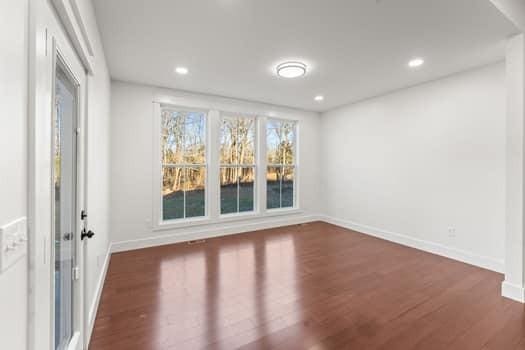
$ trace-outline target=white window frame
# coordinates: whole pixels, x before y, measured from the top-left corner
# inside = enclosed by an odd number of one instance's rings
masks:
[[[264,130],[265,141],[267,140],[268,122],[272,121],[281,122],[293,123],[294,127],[293,161],[293,165],[275,164],[269,164],[267,161],[267,157],[268,149],[265,144],[264,154],[265,164],[264,172],[265,194],[266,192],[267,177],[268,167],[280,167],[284,169],[286,167],[293,168],[294,172],[293,196],[293,205],[289,207],[267,208],[267,202],[265,199],[264,206],[267,213],[276,213],[280,212],[287,213],[291,211],[297,211],[299,208],[298,201],[299,203],[298,193],[297,189],[299,184],[298,168],[299,158],[298,152],[299,134],[299,125],[298,121],[289,119],[272,117],[267,119]],[[282,206],[282,188],[280,201]]]
[[[153,164],[153,216],[153,225],[154,229],[189,226],[199,223],[205,223],[210,221],[209,209],[210,197],[210,144],[209,110],[184,106],[161,103],[154,103],[154,121]],[[163,202],[162,185],[163,181],[162,174],[162,170],[164,166],[161,149],[161,139],[162,125],[161,121],[163,108],[179,112],[199,112],[204,114],[205,118],[205,154],[206,164],[174,164],[173,167],[180,167],[182,168],[200,166],[204,166],[206,175],[205,180],[205,193],[204,216],[186,218],[188,217],[167,220],[163,220]],[[184,196],[184,213],[186,210],[185,204],[186,199]]]
[[[153,101],[153,129],[152,170],[152,215],[151,224],[153,231],[163,231],[204,225],[225,223],[253,219],[298,214],[302,213],[299,203],[299,167],[300,161],[298,152],[299,148],[300,123],[296,120],[278,116],[278,117],[255,113],[244,110],[232,111],[225,109],[209,107],[198,102],[196,108],[179,100],[164,97],[159,101]],[[183,218],[168,220],[162,220],[162,175],[161,130],[161,111],[163,107],[177,111],[195,111],[204,113],[206,117],[206,163],[205,216],[193,218]],[[255,147],[255,158],[254,211],[225,214],[220,214],[220,128],[223,115],[251,117],[255,118],[256,124]],[[293,122],[295,126],[294,161],[294,207],[267,209],[266,197],[267,153],[266,143],[267,124],[268,120]]]
[[[222,214],[221,211],[221,187],[220,180],[218,182],[218,207],[220,218],[250,217],[258,214],[259,212],[260,204],[258,200],[259,196],[259,173],[258,169],[259,153],[259,137],[260,139],[259,131],[260,127],[259,122],[259,117],[254,114],[235,112],[220,111],[219,126],[217,131],[219,144],[218,153],[218,175],[220,179],[220,174],[222,168],[253,168],[254,176],[253,203],[254,207],[252,211],[238,212]],[[222,123],[225,118],[249,118],[254,120],[255,127],[254,140],[254,149],[255,147],[254,161],[253,165],[244,165],[240,164],[232,165],[222,164],[220,158],[220,144]],[[239,192],[237,195],[237,207],[239,207]]]

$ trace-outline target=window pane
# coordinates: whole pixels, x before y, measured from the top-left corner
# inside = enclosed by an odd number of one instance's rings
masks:
[[[184,115],[178,112],[167,110],[163,110],[161,114],[161,142],[162,160],[164,164],[178,164],[182,163],[183,159],[184,123],[185,120]]]
[[[201,112],[187,112],[186,114],[184,128],[184,162],[190,164],[205,164],[205,115]]]
[[[293,122],[269,120],[267,124],[267,160],[268,164],[294,164],[295,123]]]
[[[239,164],[244,165],[248,165],[255,164],[255,118],[238,118],[238,150]]]
[[[162,172],[162,220],[178,219],[188,217],[197,217],[205,215],[206,153],[206,114],[202,112],[190,111],[176,111],[164,108],[161,112],[161,147],[163,167]]]
[[[294,167],[284,167],[283,174],[281,189],[281,208],[291,207],[295,206],[294,205]]]
[[[220,163],[223,165],[220,176],[221,190],[221,214],[225,214],[249,211],[253,211],[254,207],[254,171],[253,167],[239,167],[243,165],[255,165],[255,143],[256,127],[255,118],[239,116],[233,117],[229,117],[223,117],[221,127]]]
[[[234,165],[238,163],[237,140],[237,118],[223,118],[221,128],[221,140],[220,159],[220,163],[226,165]]]
[[[281,164],[281,157],[279,153],[280,137],[279,128],[280,130],[280,121],[268,120],[267,125],[267,160],[268,164]]]
[[[77,262],[75,258],[76,236],[71,234],[74,230],[76,183],[76,139],[73,131],[76,127],[76,112],[78,105],[78,101],[76,97],[78,92],[74,82],[63,67],[60,61],[56,65],[55,88],[54,86],[55,96],[54,150],[53,154],[54,172],[54,223],[53,238],[55,251],[54,266],[54,278],[55,302],[53,303],[55,319],[55,348],[60,349],[69,344],[74,332],[74,301],[75,297],[72,271]]]
[[[245,168],[239,168],[239,212],[245,212],[254,210],[254,179],[255,179],[253,167],[249,167]]]
[[[295,142],[295,122],[281,122],[281,133],[282,137],[281,140],[280,149],[282,156],[283,164],[294,164],[295,162],[294,146]]]
[[[163,220],[168,220],[182,218],[184,217],[184,169],[179,167],[163,167]]]
[[[203,165],[202,167],[190,167],[185,169],[186,201],[186,217],[196,217],[205,216],[205,187],[206,169]]]
[[[281,178],[281,167],[268,167],[267,176],[267,208],[269,209],[276,208],[280,208],[280,199],[281,193],[280,195],[281,190],[280,186]]]
[[[225,214],[234,213],[238,212],[237,200],[238,192],[238,169],[234,167],[221,167],[220,172],[220,182],[221,210],[221,214]]]

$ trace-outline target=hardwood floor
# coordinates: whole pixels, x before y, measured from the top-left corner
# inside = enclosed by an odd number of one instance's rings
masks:
[[[500,296],[502,275],[448,259],[371,237],[321,222],[211,239],[201,244],[189,245],[185,243],[114,254],[111,261],[90,346],[90,350],[115,349],[301,349],[482,349],[486,350],[525,349],[525,314],[523,305]]]

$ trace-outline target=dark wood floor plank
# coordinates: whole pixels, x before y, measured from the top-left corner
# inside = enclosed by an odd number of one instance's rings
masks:
[[[114,254],[111,260],[90,345],[91,350],[117,350],[244,349],[307,349],[311,350],[342,349],[469,349],[500,350],[525,348],[525,310],[523,305],[500,297],[501,275],[493,272],[375,238],[325,223],[316,222],[206,240],[203,244],[190,245],[183,243]]]

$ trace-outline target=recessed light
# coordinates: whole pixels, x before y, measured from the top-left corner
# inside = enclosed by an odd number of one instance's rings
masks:
[[[409,61],[408,66],[411,68],[416,68],[422,66],[424,63],[424,59],[420,58],[414,58]]]
[[[318,95],[314,97],[314,100],[318,102],[320,102],[324,100],[324,96],[322,95]]]
[[[184,67],[176,67],[175,71],[177,74],[184,75],[188,74],[189,71],[188,68]]]
[[[306,66],[304,63],[289,61],[291,62],[286,62],[279,64],[276,68],[277,73],[280,77],[289,78],[296,78],[302,76],[306,74]]]

